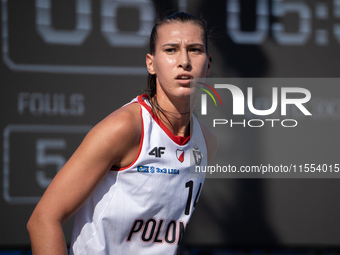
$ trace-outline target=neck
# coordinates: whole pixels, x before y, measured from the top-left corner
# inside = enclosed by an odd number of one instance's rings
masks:
[[[158,117],[167,127],[174,135],[178,136],[182,136],[186,137],[190,135],[190,131],[189,126],[191,114],[192,113],[190,105],[190,98],[186,100],[171,100],[165,96],[165,98],[161,95],[156,94],[152,100],[154,105],[158,105],[160,108],[155,107],[155,111]]]

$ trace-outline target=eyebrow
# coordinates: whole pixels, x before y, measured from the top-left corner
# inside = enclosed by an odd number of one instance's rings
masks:
[[[162,46],[162,47],[166,47],[169,46],[173,47],[177,47],[180,45],[177,43],[168,43],[163,45]],[[195,43],[187,45],[190,47],[204,47],[202,48],[206,47],[202,44],[198,43]]]

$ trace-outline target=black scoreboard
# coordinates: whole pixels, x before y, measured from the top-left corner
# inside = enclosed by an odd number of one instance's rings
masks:
[[[88,131],[100,120],[145,90],[147,79],[145,56],[148,51],[149,35],[156,16],[177,11],[183,11],[205,18],[211,31],[209,50],[213,57],[212,77],[323,78],[338,78],[340,65],[340,0],[256,0],[252,1],[240,0],[92,0],[1,0],[1,37],[2,61],[0,65],[0,92],[2,145],[0,188],[2,195],[0,202],[0,248],[30,245],[26,223],[33,209],[53,177],[72,154]],[[340,225],[337,220],[340,210],[337,197],[340,193],[340,181],[336,179],[272,179],[207,179],[198,205],[183,241],[186,245],[241,245],[318,246],[322,245],[339,246]],[[236,146],[234,152],[237,157],[250,165],[264,155],[268,144],[272,146],[282,140],[262,142],[255,131],[245,136],[236,131],[232,137],[223,142],[245,143],[246,151]],[[330,125],[336,127],[340,118],[340,90],[332,86],[332,100],[320,100],[313,106],[316,114]],[[335,127],[332,133],[320,131],[318,140],[323,135],[327,141],[333,139],[335,144],[324,144],[325,156],[336,151],[339,138]],[[71,222],[65,226],[66,238],[70,241]],[[216,160],[226,156],[223,151],[219,151]]]

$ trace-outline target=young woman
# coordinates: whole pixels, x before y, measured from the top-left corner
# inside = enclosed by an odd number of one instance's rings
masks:
[[[149,74],[148,95],[142,95],[123,107],[114,112],[98,124],[90,131],[74,154],[56,176],[37,205],[28,223],[28,228],[32,245],[33,254],[68,254],[62,226],[76,211],[70,254],[149,254],[175,254],[200,193],[204,178],[190,176],[190,166],[196,164],[205,165],[213,156],[217,147],[217,141],[207,127],[198,121],[192,114],[190,106],[190,79],[201,78],[209,74],[211,65],[211,58],[207,51],[207,33],[204,21],[184,13],[176,13],[157,22],[152,31],[150,41],[150,53],[146,57],[146,63]]]

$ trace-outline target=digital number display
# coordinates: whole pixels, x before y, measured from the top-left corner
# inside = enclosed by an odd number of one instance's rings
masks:
[[[273,0],[270,10],[269,0],[260,0],[256,1],[256,27],[254,31],[242,31],[241,26],[241,15],[240,0],[229,0],[227,3],[227,27],[229,35],[235,43],[246,44],[263,44],[271,32],[276,42],[280,45],[304,45],[311,39],[313,32],[313,19],[320,20],[335,22],[330,26],[330,31],[325,28],[315,28],[315,45],[324,46],[329,44],[330,37],[331,33],[339,44],[340,42],[340,0],[335,0],[332,2],[317,2],[313,5],[309,5],[307,1],[295,1]],[[295,27],[296,31],[292,32],[287,30],[284,19],[289,15],[293,15],[297,16]],[[275,21],[270,24],[270,14],[274,17]],[[338,23],[333,21],[339,18]]]
[[[61,168],[76,149],[86,134],[92,128],[89,126],[67,126],[29,125],[10,125],[5,128],[3,135],[4,137],[3,146],[4,150],[3,187],[3,196],[6,202],[13,204],[36,204],[54,176]]]
[[[100,10],[94,9],[90,0],[81,0],[71,1],[68,8],[71,8],[74,1],[74,29],[68,29],[56,28],[53,23],[53,11],[52,0],[20,1],[2,0],[2,7],[3,16],[2,20],[3,62],[12,70],[34,72],[71,73],[102,74],[120,75],[124,74],[133,75],[145,75],[146,71],[143,59],[148,45],[149,35],[156,15],[155,4],[149,0],[130,1],[114,0],[100,0]],[[273,0],[271,4],[269,0],[256,0],[256,18],[254,31],[242,31],[241,20],[242,12],[240,0],[227,0],[226,5],[226,26],[228,35],[237,44],[264,44],[271,34],[278,45],[304,45],[312,39],[317,46],[328,46],[331,40],[331,35],[340,44],[340,1],[336,0],[324,2],[316,2],[312,4],[306,1],[295,1]],[[137,15],[134,31],[122,30],[120,24],[132,22],[122,10],[133,12]],[[296,16],[293,26],[296,31],[287,30],[287,16]],[[319,20],[327,22],[327,27],[312,27]],[[117,56],[128,55],[134,58],[133,64],[125,59]],[[178,4],[182,10],[186,8],[187,2],[182,0]],[[94,17],[100,15],[100,24],[94,23]],[[65,55],[64,61],[60,62],[60,54]],[[22,12],[26,10],[30,11],[29,15]],[[21,19],[24,14],[29,19]],[[270,16],[275,17],[272,23]]]
[[[94,27],[93,23],[92,0],[76,0],[74,17],[75,21],[75,29],[56,29],[52,23],[52,0],[18,1],[2,0],[2,21],[3,61],[11,70],[20,71],[62,73],[113,74],[146,75],[146,70],[144,61],[144,57],[155,16],[154,6],[150,0],[129,1],[109,0],[101,0],[100,5],[100,28]],[[131,11],[138,10],[137,31],[123,31],[119,29],[119,23],[128,23],[129,18],[119,14],[123,8]],[[134,54],[137,60],[132,63],[124,58],[116,58],[118,54]],[[60,54],[65,56],[64,62],[60,62]],[[68,8],[71,8],[74,1],[70,1]],[[22,19],[22,16],[27,16],[27,19]],[[90,62],[86,58],[90,56]]]

